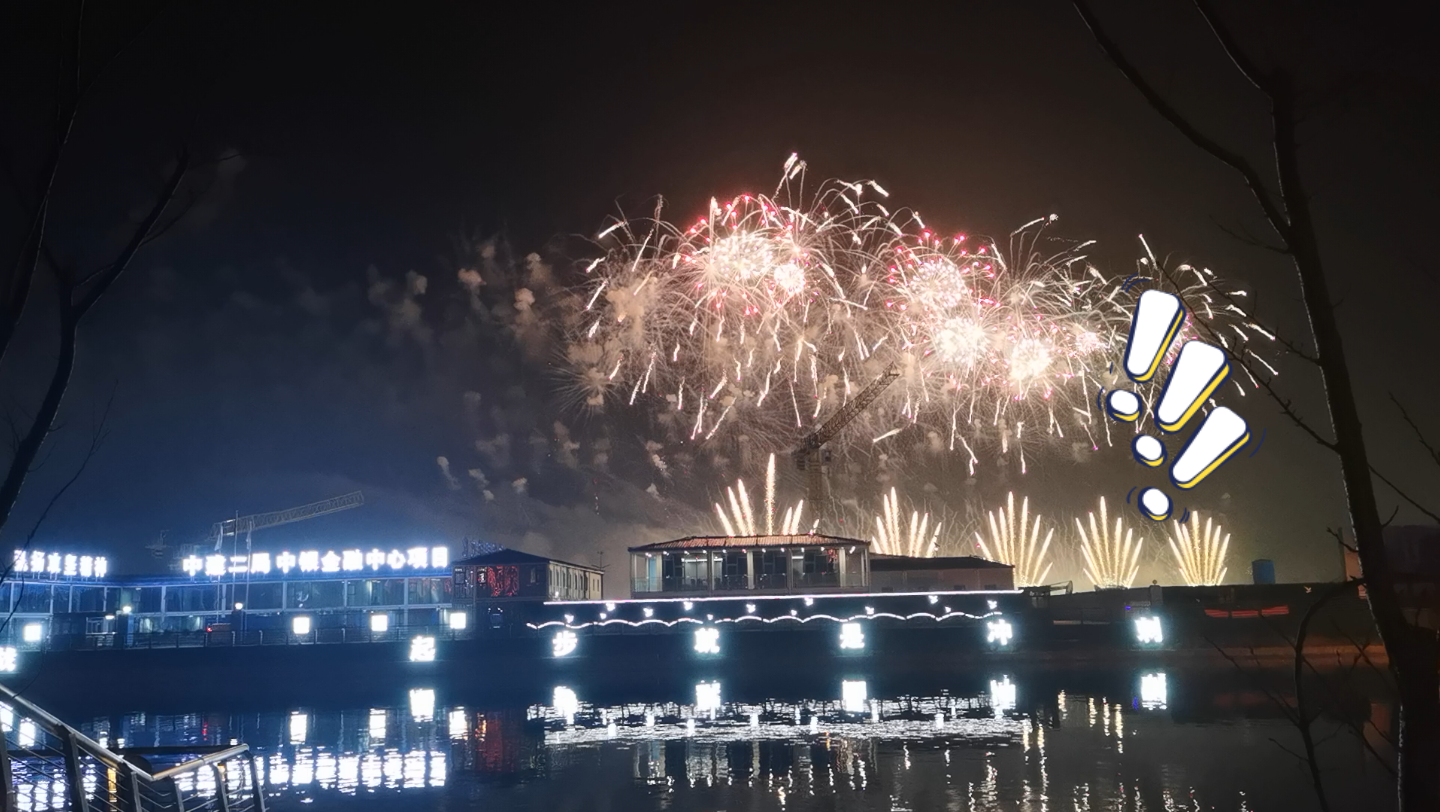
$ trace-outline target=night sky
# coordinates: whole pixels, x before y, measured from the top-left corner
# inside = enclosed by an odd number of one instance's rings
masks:
[[[38,532],[36,546],[108,554],[130,571],[156,568],[143,549],[164,531],[172,544],[198,540],[217,519],[300,504],[361,488],[365,508],[271,532],[256,544],[366,545],[476,538],[590,563],[618,564],[624,546],[709,529],[702,512],[733,475],[655,480],[618,462],[643,437],[626,414],[568,415],[556,405],[554,362],[475,319],[456,271],[480,263],[486,243],[500,266],[536,251],[562,287],[608,215],[647,212],[658,193],[682,220],[702,214],[708,197],[773,189],[785,158],[797,151],[815,178],[874,179],[942,230],[1003,236],[1026,221],[1054,213],[1065,238],[1098,240],[1090,260],[1113,275],[1133,271],[1142,232],[1157,252],[1207,266],[1249,290],[1263,320],[1308,345],[1294,274],[1281,256],[1241,243],[1224,231],[1267,232],[1240,179],[1174,133],[1108,64],[1067,2],[970,2],[926,7],[771,4],[409,5],[240,4],[169,8],[142,33],[92,90],[58,181],[53,230],[59,255],[83,268],[108,260],[181,141],[201,163],[187,189],[204,193],[185,219],[142,254],[83,328],[81,358],[57,434],[2,540],[19,544],[56,486],[74,472],[94,419],[113,390],[109,440]],[[1307,127],[1305,160],[1375,465],[1416,495],[1433,496],[1440,478],[1388,399],[1391,392],[1440,440],[1431,338],[1440,279],[1426,235],[1437,213],[1433,62],[1424,56],[1433,25],[1396,8],[1327,19],[1278,10],[1260,19],[1229,3],[1246,42],[1325,89]],[[1246,577],[1250,558],[1274,557],[1281,580],[1335,577],[1340,557],[1325,530],[1344,521],[1337,465],[1257,391],[1233,406],[1267,437],[1258,455],[1238,459],[1194,494],[1194,507],[1222,514],[1233,535],[1231,578]],[[1098,4],[1120,39],[1183,109],[1267,168],[1265,112],[1185,2],[1162,2],[1138,15],[1123,3]],[[14,257],[50,107],[57,21],[6,9],[4,154],[11,168],[0,202],[0,247]],[[989,504],[1015,488],[1068,526],[1101,495],[1118,501],[1139,476],[1122,446],[1087,459],[1033,459],[1028,475],[981,468],[975,487]],[[50,319],[37,309],[0,373],[5,408],[26,410],[52,346]],[[94,59],[131,37],[146,14],[128,7],[95,11],[85,39]],[[1317,375],[1301,361],[1280,357],[1278,383],[1312,421],[1325,425]],[[602,434],[618,461],[602,472],[558,461],[552,421],[560,420],[583,449]],[[483,469],[496,501],[483,500],[468,468]],[[1399,501],[1380,485],[1382,516]],[[436,464],[450,459],[455,488]],[[1402,507],[1397,523],[1422,518]]]

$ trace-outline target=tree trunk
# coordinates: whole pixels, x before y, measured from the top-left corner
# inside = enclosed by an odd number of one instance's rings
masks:
[[[1316,344],[1316,354],[1333,426],[1334,435],[1370,608],[1386,648],[1400,693],[1399,770],[1401,810],[1440,810],[1440,698],[1434,633],[1410,625],[1404,617],[1389,564],[1360,417],[1338,325],[1323,268],[1313,219],[1299,169],[1293,92],[1282,74],[1274,96],[1275,154],[1282,195],[1290,221],[1287,237]]]

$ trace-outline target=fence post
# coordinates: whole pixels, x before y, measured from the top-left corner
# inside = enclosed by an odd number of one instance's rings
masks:
[[[228,792],[227,772],[225,763],[211,765],[216,777],[218,803],[220,812],[229,812],[230,806]]]
[[[77,812],[89,812],[89,805],[85,790],[79,749],[72,731],[67,728],[62,728],[60,735],[64,749],[64,753],[67,777],[67,788],[72,800],[71,809]]]
[[[10,760],[8,752],[8,745],[4,732],[0,730],[0,787],[3,787],[3,795],[0,795],[0,809],[12,810],[17,809]],[[15,717],[18,725],[18,713]]]
[[[258,772],[253,754],[247,754],[247,758],[249,765],[252,791],[253,805],[255,812],[265,812],[264,793],[263,795],[262,783]]]
[[[170,782],[176,801],[176,812],[185,812],[185,805],[183,796],[179,786],[177,778],[171,778]]]
[[[140,790],[140,780],[133,766],[127,765],[125,772],[125,783],[128,795],[131,803],[131,807],[134,812],[142,812],[142,798]]]

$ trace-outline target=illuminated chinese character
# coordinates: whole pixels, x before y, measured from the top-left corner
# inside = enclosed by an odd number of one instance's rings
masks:
[[[701,654],[718,654],[720,650],[718,643],[719,629],[714,627],[703,627],[695,630],[694,641],[694,650]]]
[[[191,555],[182,560],[181,565],[183,571],[188,575],[192,577],[196,576],[198,573],[204,569],[204,562],[199,556]]]
[[[226,567],[226,560],[225,556],[217,554],[213,554],[205,557],[205,572],[208,576],[219,577],[224,575]]]
[[[862,629],[859,623],[852,622],[842,623],[840,638],[840,648],[845,649],[864,649],[864,637]]]
[[[50,574],[59,574],[61,571],[61,555],[57,553],[51,553],[46,555],[46,572]]]
[[[421,547],[413,548],[408,551],[407,562],[409,566],[413,568],[424,569],[428,567],[428,549]]]
[[[1008,621],[1001,619],[996,621],[991,621],[987,623],[987,642],[998,642],[1001,646],[1008,645],[1014,631]]]
[[[437,546],[432,548],[430,552],[430,562],[432,567],[441,568],[448,566],[448,547]]]
[[[323,572],[332,573],[340,571],[341,559],[334,551],[328,551],[321,558],[321,568]]]
[[[365,564],[373,570],[378,571],[384,564],[386,560],[386,556],[384,552],[378,549],[372,549],[365,557]]]
[[[63,575],[72,577],[78,575],[78,556],[73,554],[68,554],[63,557]]]
[[[400,550],[392,550],[387,557],[387,562],[390,567],[395,570],[400,570],[404,568],[407,558]]]
[[[435,638],[431,636],[415,636],[412,640],[409,659],[413,662],[427,662],[434,661],[436,654]]]
[[[18,650],[14,647],[6,646],[0,648],[0,673],[13,673],[17,671],[18,667]]]
[[[301,572],[313,572],[319,570],[319,551],[311,550],[300,552],[298,560],[298,566]]]
[[[1143,644],[1152,643],[1163,643],[1163,635],[1160,617],[1137,617],[1134,622],[1138,641]]]
[[[342,559],[341,568],[345,571],[349,572],[358,571],[364,568],[364,554],[359,550],[346,550],[341,553]]]
[[[284,551],[275,557],[275,566],[285,574],[289,573],[291,569],[296,568],[297,560],[294,554],[288,551]]]
[[[574,632],[567,630],[561,630],[555,634],[552,640],[553,657],[564,657],[574,652],[578,644],[578,639]]]
[[[96,557],[94,561],[94,576],[97,578],[102,578],[106,576],[108,572],[108,560],[104,557]]]
[[[28,557],[25,551],[21,550],[14,550],[14,563],[13,570],[21,572],[28,571]]]
[[[33,572],[42,573],[45,571],[45,553],[38,551],[34,551],[30,553],[30,559],[29,570]]]
[[[88,578],[93,576],[93,566],[94,560],[92,556],[81,556],[79,559],[79,576]]]
[[[253,574],[268,574],[271,569],[271,555],[267,552],[260,552],[251,554],[250,571]]]

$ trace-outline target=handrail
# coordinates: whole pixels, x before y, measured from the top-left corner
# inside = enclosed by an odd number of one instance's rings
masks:
[[[0,684],[0,694],[7,703],[12,703],[39,722],[46,732],[58,738],[71,740],[82,750],[108,767],[118,769],[122,767],[152,783],[165,780],[194,771],[249,751],[248,744],[233,745],[212,753],[202,755],[152,774],[59,719],[18,694],[7,686]]]

